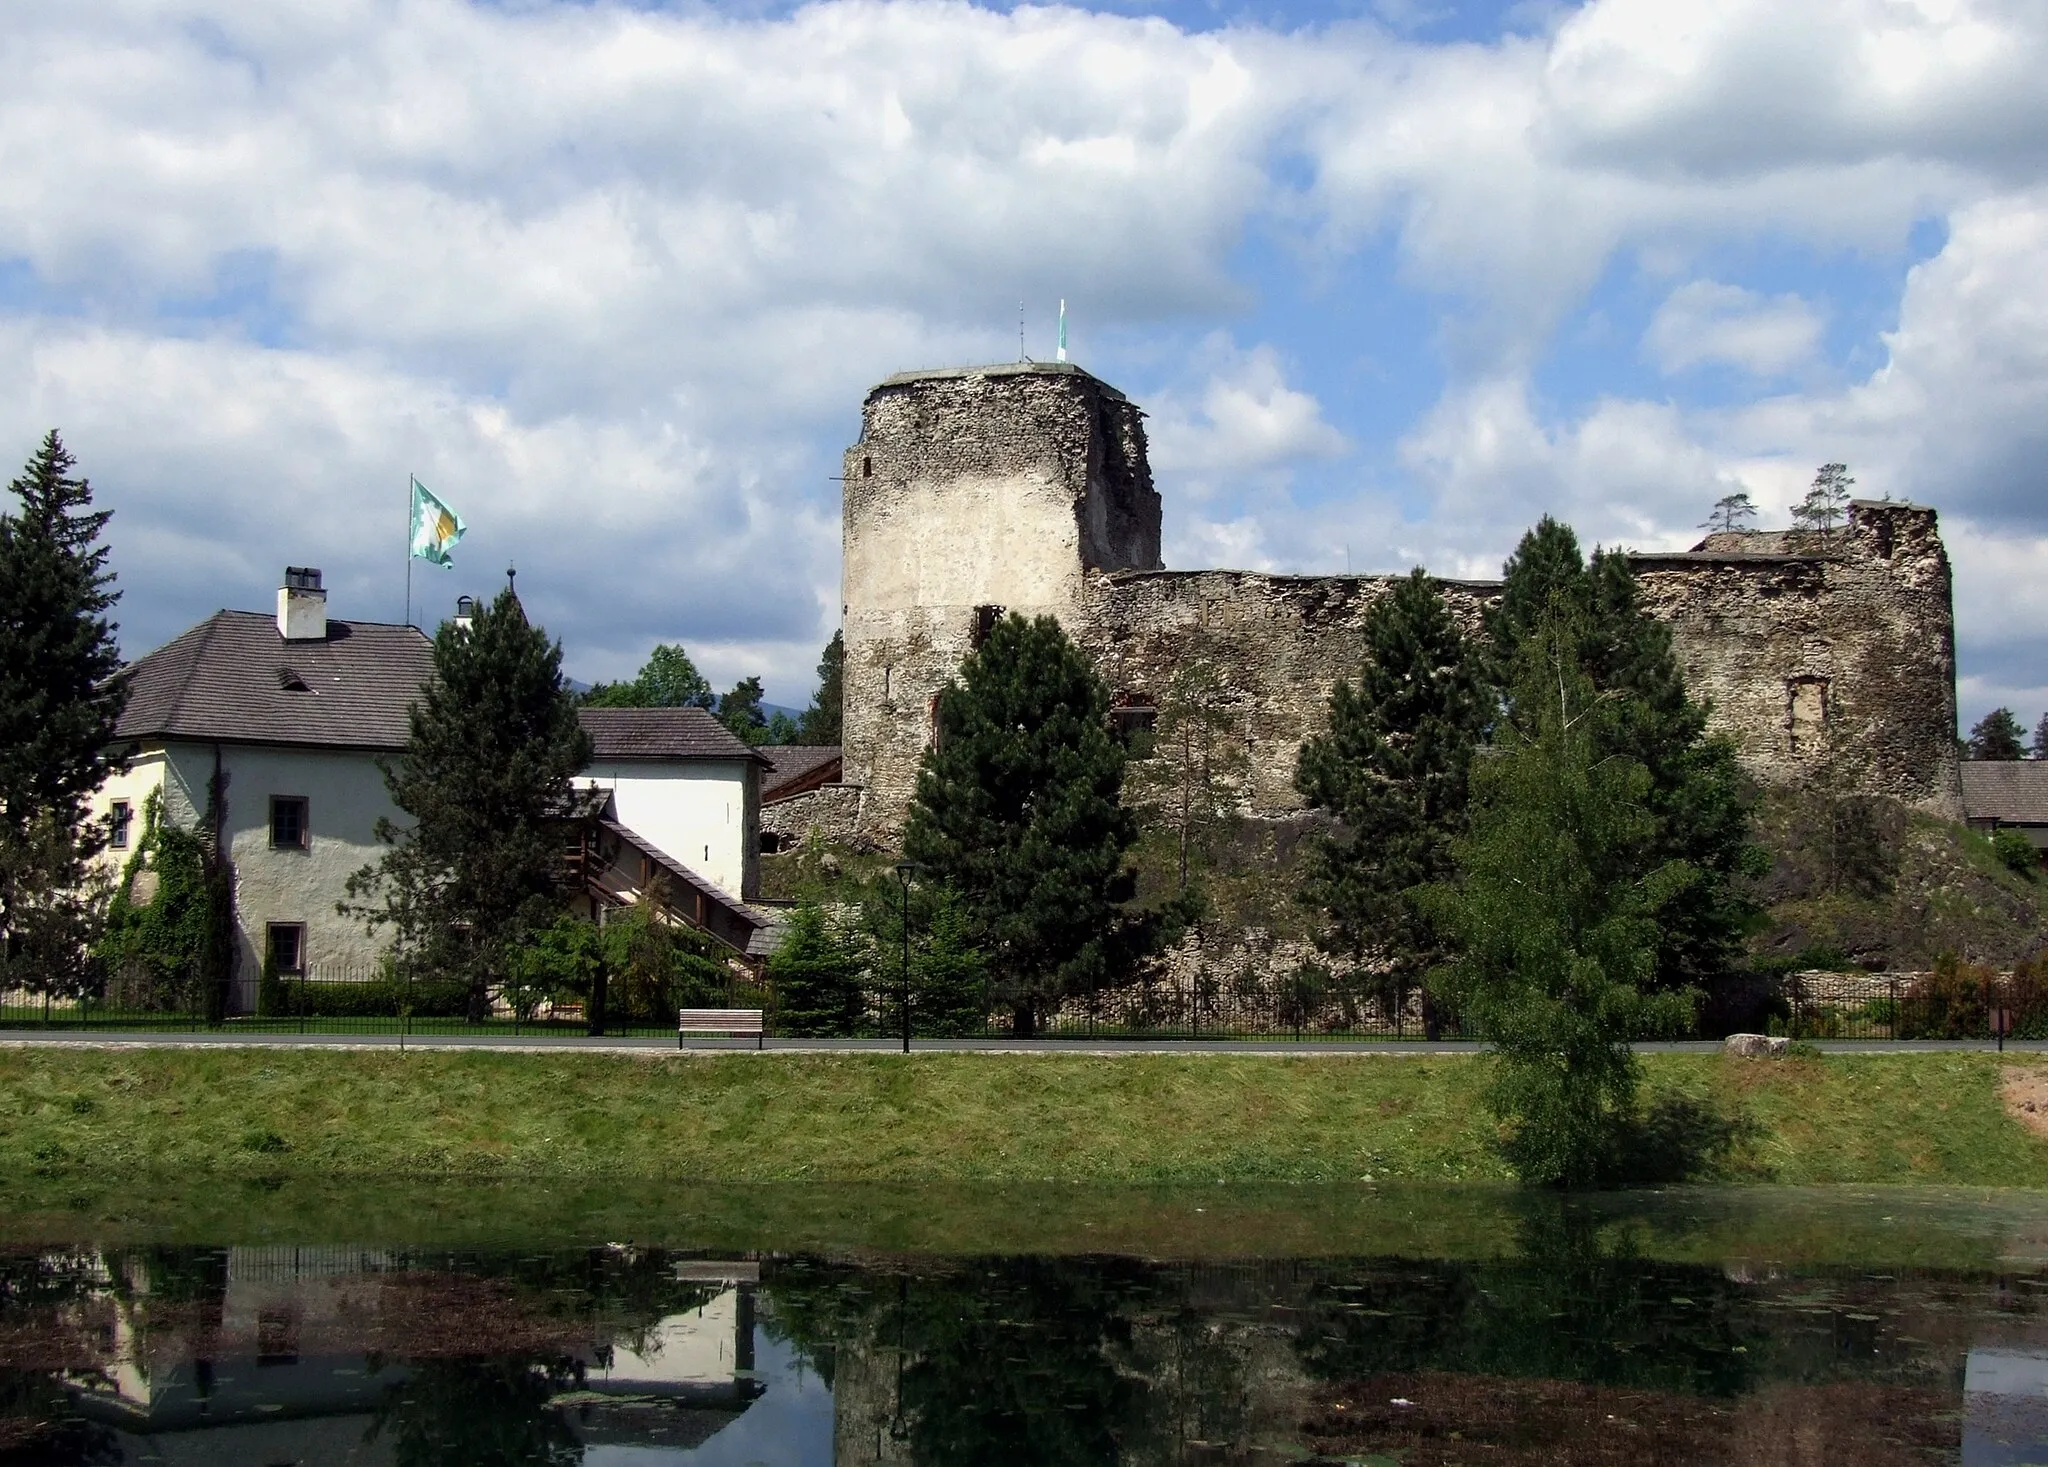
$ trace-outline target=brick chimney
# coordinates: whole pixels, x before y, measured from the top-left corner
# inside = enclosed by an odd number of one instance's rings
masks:
[[[277,621],[280,634],[285,641],[324,641],[327,635],[326,595],[322,585],[322,573],[318,568],[286,567],[277,602]]]

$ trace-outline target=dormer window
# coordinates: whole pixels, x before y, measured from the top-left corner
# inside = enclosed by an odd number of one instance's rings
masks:
[[[277,681],[281,690],[293,692],[309,692],[310,688],[302,676],[294,668],[282,666],[277,669]]]

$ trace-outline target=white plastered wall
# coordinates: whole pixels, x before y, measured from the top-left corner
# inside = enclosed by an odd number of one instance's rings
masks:
[[[579,784],[612,790],[619,822],[736,899],[752,897],[748,876],[759,836],[750,817],[749,763],[739,760],[667,761],[596,761],[579,776]]]

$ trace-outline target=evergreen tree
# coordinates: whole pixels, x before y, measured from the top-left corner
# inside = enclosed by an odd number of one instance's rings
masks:
[[[2036,760],[2048,759],[2048,713],[2044,713],[2036,726],[2030,751],[2030,757]]]
[[[1974,761],[1996,761],[2019,760],[2025,756],[2024,732],[2015,715],[2006,707],[1999,707],[1987,714],[1973,727],[1967,743],[1967,757]]]
[[[1468,648],[1431,579],[1418,568],[1370,609],[1365,625],[1366,658],[1356,683],[1340,679],[1332,693],[1329,732],[1303,744],[1294,781],[1310,808],[1326,810],[1341,824],[1338,834],[1320,837],[1309,852],[1300,898],[1328,919],[1319,945],[1356,965],[1372,955],[1391,961],[1396,1002],[1405,1001],[1405,990],[1440,960],[1439,942],[1409,896],[1416,888],[1447,879],[1451,869],[1450,841],[1463,827],[1470,767],[1490,710]]]
[[[1737,959],[1741,934],[1754,909],[1735,879],[1754,872],[1761,857],[1750,841],[1741,777],[1731,741],[1707,732],[1707,710],[1688,697],[1667,626],[1645,613],[1624,552],[1600,551],[1587,566],[1572,530],[1547,516],[1527,534],[1504,568],[1503,593],[1486,618],[1492,644],[1489,663],[1498,693],[1511,704],[1522,643],[1536,625],[1557,617],[1580,639],[1574,657],[1615,708],[1600,722],[1609,750],[1642,765],[1652,782],[1644,798],[1656,824],[1655,846],[1665,858],[1688,862],[1701,879],[1669,893],[1673,906],[1661,914],[1657,983],[1664,987],[1703,986],[1727,971]]]
[[[1067,995],[1095,991],[1125,976],[1179,916],[1133,910],[1136,874],[1125,858],[1137,835],[1134,817],[1119,801],[1127,755],[1108,727],[1108,691],[1089,663],[1050,616],[1029,620],[1013,613],[999,622],[938,697],[938,734],[922,763],[903,841],[906,856],[959,895],[978,946],[988,957],[993,999],[1010,1010],[1019,1036],[1034,1034],[1040,1017]]]
[[[1130,737],[1126,797],[1155,843],[1162,837],[1170,844],[1177,892],[1196,893],[1202,878],[1222,866],[1230,844],[1243,827],[1242,804],[1251,769],[1234,694],[1224,670],[1223,655],[1204,632],[1195,631],[1184,644],[1157,704],[1155,726]]]
[[[1850,490],[1857,480],[1848,475],[1846,464],[1829,462],[1819,468],[1806,496],[1791,510],[1795,529],[1818,535],[1824,546],[1838,524],[1844,520],[1850,499]]]
[[[761,706],[765,690],[759,677],[748,677],[737,683],[733,689],[719,700],[716,717],[736,736],[752,746],[767,741],[769,724]]]
[[[582,695],[581,701],[585,706],[660,708],[695,707],[710,709],[717,705],[716,695],[681,645],[658,643],[634,679],[627,682],[598,684]]]
[[[944,1036],[976,1033],[986,1024],[989,1011],[989,983],[986,959],[975,944],[970,917],[958,896],[943,885],[921,881],[910,885],[907,895],[909,920],[908,971],[913,1032],[919,1035]],[[900,1034],[903,976],[905,889],[893,875],[878,876],[861,891],[861,921],[867,938],[868,984],[877,1001],[883,1035]]]
[[[1596,1179],[1634,1105],[1639,1070],[1629,1042],[1690,1023],[1688,996],[1649,993],[1659,956],[1659,915],[1698,873],[1685,862],[1661,860],[1647,769],[1612,750],[1623,738],[1612,725],[1620,700],[1601,696],[1579,659],[1586,632],[1569,608],[1526,629],[1519,642],[1509,721],[1497,733],[1494,755],[1473,766],[1469,832],[1456,842],[1457,879],[1423,893],[1423,907],[1454,937],[1459,956],[1433,978],[1497,1050],[1489,1103],[1511,1130],[1505,1150],[1525,1181],[1582,1185]]]
[[[866,1000],[862,985],[866,964],[865,945],[836,918],[814,902],[805,901],[796,907],[766,968],[775,994],[775,1025],[778,1033],[801,1036],[847,1036],[855,1033],[865,1013]]]
[[[408,747],[385,775],[392,800],[413,822],[405,828],[380,818],[376,836],[392,848],[349,880],[349,895],[365,904],[343,909],[397,929],[399,960],[417,974],[461,979],[469,987],[471,1020],[484,1018],[490,989],[508,979],[508,954],[556,919],[562,908],[561,826],[574,774],[588,762],[591,750],[561,676],[560,647],[527,620],[518,599],[508,588],[464,630],[444,623],[434,641],[435,676],[411,708]]]
[[[840,745],[843,734],[843,695],[844,643],[842,631],[836,631],[824,649],[817,667],[819,686],[810,707],[802,713],[794,742],[816,746]]]
[[[76,992],[84,982],[89,949],[96,936],[97,905],[76,898],[86,882],[86,860],[105,845],[106,833],[85,820],[87,799],[122,762],[108,747],[127,694],[112,624],[106,616],[118,598],[101,535],[111,513],[93,509],[89,483],[71,474],[76,463],[53,429],[9,490],[17,504],[0,518],[0,986]]]
[[[1699,526],[1717,532],[1734,532],[1746,528],[1746,522],[1755,518],[1757,511],[1748,492],[1737,492],[1720,498],[1715,503],[1708,519]]]

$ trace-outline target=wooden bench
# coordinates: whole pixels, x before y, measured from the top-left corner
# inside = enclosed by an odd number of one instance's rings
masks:
[[[720,1034],[743,1037],[750,1035],[757,1039],[757,1050],[763,1047],[765,1030],[764,1011],[759,1009],[685,1009],[679,1011],[678,1048],[684,1048],[684,1036],[688,1034]]]

